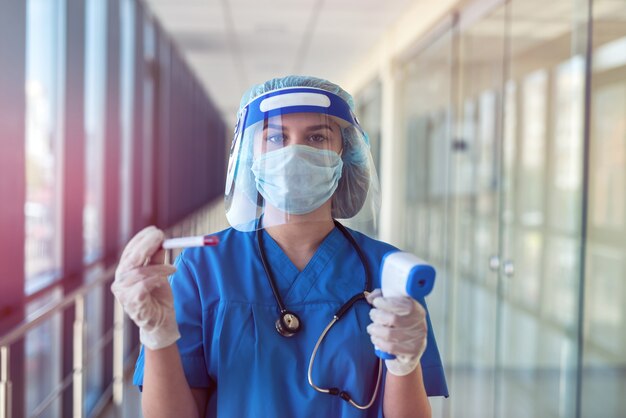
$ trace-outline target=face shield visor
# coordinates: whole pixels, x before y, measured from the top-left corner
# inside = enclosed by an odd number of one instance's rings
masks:
[[[252,100],[239,113],[230,155],[225,190],[225,206],[227,219],[233,228],[243,231],[290,223],[327,221],[333,219],[350,219],[360,223],[374,220],[380,206],[379,184],[369,148],[369,142],[349,106],[341,97],[321,89],[305,87],[295,87],[271,91]]]

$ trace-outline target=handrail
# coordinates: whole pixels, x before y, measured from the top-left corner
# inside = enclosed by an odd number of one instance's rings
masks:
[[[85,417],[84,404],[85,387],[86,349],[85,344],[86,322],[85,314],[86,308],[86,295],[94,289],[102,286],[113,278],[117,265],[113,265],[100,274],[96,279],[85,284],[65,296],[62,300],[44,307],[35,313],[34,317],[24,319],[21,323],[0,338],[0,418],[10,418],[12,414],[12,384],[10,372],[10,357],[11,345],[24,338],[29,331],[42,324],[43,322],[67,308],[73,306],[75,314],[73,332],[73,367],[71,373],[38,405],[33,416],[37,418],[72,382],[73,386],[72,407],[72,417],[77,418]],[[124,362],[122,351],[124,335],[124,316],[120,303],[115,303],[114,308],[114,318],[112,327],[106,334],[113,333],[113,374],[111,383],[114,403],[118,406],[122,403],[123,365],[115,362]]]
[[[12,344],[21,339],[27,332],[36,327],[49,318],[58,312],[72,305],[78,297],[83,296],[94,288],[99,286],[112,278],[115,272],[116,264],[105,270],[98,278],[84,285],[68,294],[60,301],[45,307],[41,309],[42,313],[36,315],[35,319],[25,319],[18,325],[0,337],[0,346],[7,346]]]
[[[78,288],[63,296],[62,300],[48,304],[22,320],[0,336],[0,418],[10,418],[12,414],[13,383],[11,379],[11,346],[25,337],[27,333],[65,309],[74,308],[74,323],[71,331],[73,348],[72,355],[72,370],[62,381],[37,407],[31,417],[36,417],[45,411],[56,398],[72,383],[72,418],[85,418],[85,401],[86,371],[89,367],[90,359],[94,351],[98,351],[112,340],[112,378],[109,385],[102,393],[99,401],[90,414],[102,409],[106,398],[111,399],[115,408],[120,409],[123,401],[123,390],[125,371],[125,365],[129,358],[124,357],[125,324],[126,318],[121,304],[114,302],[113,313],[113,322],[108,330],[103,330],[99,341],[88,350],[85,345],[87,324],[85,315],[87,294],[98,287],[104,288],[115,274],[116,262],[98,275],[95,280],[83,284]],[[221,200],[209,204],[188,216],[180,222],[167,229],[170,234],[196,234],[225,228],[227,224]],[[100,260],[84,267],[82,271],[41,289],[28,297],[33,300],[57,287],[62,287],[67,278],[69,283],[74,283],[73,278],[100,264],[107,265],[114,260]]]

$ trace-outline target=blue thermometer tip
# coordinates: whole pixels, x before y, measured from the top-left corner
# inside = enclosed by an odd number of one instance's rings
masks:
[[[397,358],[395,356],[395,355],[376,349],[375,352],[378,357],[384,360],[389,360]]]

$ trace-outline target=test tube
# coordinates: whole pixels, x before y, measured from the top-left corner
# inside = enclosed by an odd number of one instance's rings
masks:
[[[163,241],[162,248],[168,250],[168,249],[183,248],[193,247],[214,246],[219,243],[219,238],[214,235],[206,235],[202,236],[196,236],[175,238],[167,239]]]

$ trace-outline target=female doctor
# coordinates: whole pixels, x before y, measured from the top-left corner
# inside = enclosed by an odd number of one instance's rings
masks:
[[[219,233],[218,246],[185,249],[172,266],[163,264],[163,233],[154,227],[145,228],[129,242],[122,255],[111,290],[140,330],[142,347],[133,380],[143,391],[142,406],[145,417],[431,417],[427,396],[447,396],[447,386],[426,308],[409,298],[382,298],[379,273],[382,256],[397,249],[345,227],[336,219],[371,220],[376,215],[381,198],[367,138],[354,115],[352,97],[338,86],[314,77],[287,76],[251,88],[242,99],[229,162],[225,194],[226,215],[232,227]],[[373,346],[397,356],[391,360],[379,360]]]

